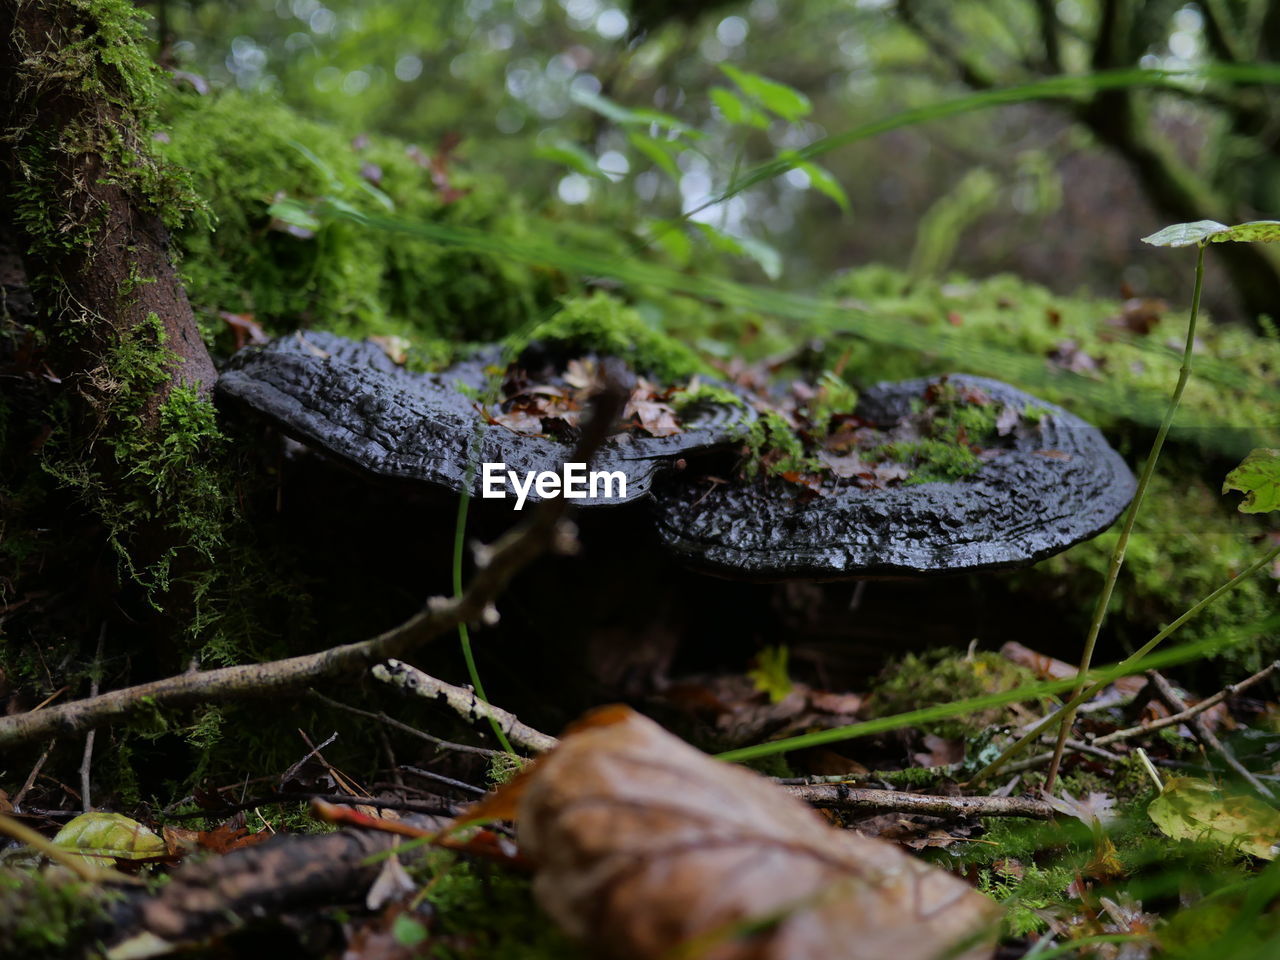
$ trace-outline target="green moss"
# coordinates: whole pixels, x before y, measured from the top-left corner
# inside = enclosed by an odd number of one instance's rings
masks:
[[[499,183],[473,175],[455,157],[450,165],[450,182],[461,194],[445,198],[434,186],[421,152],[391,138],[363,138],[357,146],[344,131],[306,119],[270,97],[228,93],[213,97],[171,96],[167,110],[171,125],[161,149],[167,158],[189,170],[196,189],[211,202],[212,228],[195,223],[176,235],[184,255],[182,271],[207,339],[213,340],[223,328],[218,312],[249,313],[269,332],[280,333],[305,325],[349,336],[398,335],[421,347],[432,338],[488,340],[514,330],[548,301],[553,278],[544,272],[488,256],[451,250],[405,232],[391,232],[329,218],[300,233],[272,216],[272,204],[287,197],[299,209],[330,199],[365,213],[387,214],[390,203],[397,217],[479,227],[518,237],[528,228],[519,200]]]
[[[1036,682],[1035,675],[995,652],[981,651],[962,656],[947,650],[936,650],[920,654],[910,653],[888,665],[873,687],[874,693],[868,708],[868,717],[890,716],[908,711],[1011,690]],[[1008,708],[1000,707],[930,724],[921,728],[946,738],[961,739],[1008,721]]]
[[[538,908],[532,899],[531,878],[487,865],[465,861],[446,851],[433,851],[409,868],[416,879],[425,884],[425,899],[434,907],[434,920],[427,933],[438,939],[430,956],[443,958],[481,956],[498,960],[570,960],[583,955]],[[457,946],[449,946],[450,938],[455,938]]]
[[[1124,304],[1101,298],[1062,295],[1007,274],[980,280],[951,276],[944,281],[911,283],[903,273],[878,265],[843,274],[829,285],[827,292],[897,322],[932,331],[958,348],[958,358],[860,341],[839,340],[833,348],[848,352],[848,369],[856,374],[871,370],[875,379],[894,379],[956,371],[996,377],[1070,409],[1103,428],[1124,428],[1134,422],[1153,425],[1159,421],[1178,375],[1185,320],[1184,306],[1175,302],[1149,335],[1142,336],[1108,321],[1124,316]],[[1237,325],[1217,324],[1201,315],[1195,369],[1184,396],[1172,439],[1235,455],[1249,450],[1247,430],[1280,431],[1280,342]],[[1080,378],[1052,375],[1056,363],[1069,364],[1073,360],[1103,391],[1082,391]]]
[[[1146,641],[1158,629],[1254,561],[1267,546],[1261,539],[1274,521],[1241,515],[1210,485],[1194,474],[1194,458],[1174,454],[1153,476],[1144,507],[1138,516],[1112,603],[1110,633],[1130,649]],[[1092,540],[1081,544],[1017,577],[1028,588],[1051,590],[1057,601],[1087,614],[1102,583],[1119,531],[1115,527]],[[1179,630],[1172,642],[1190,642],[1263,621],[1275,613],[1277,586],[1274,578],[1263,572],[1239,584]],[[1224,648],[1224,655],[1241,669],[1256,669],[1273,657],[1274,646],[1245,642]],[[1112,657],[1121,654],[1112,647]]]
[[[762,471],[772,476],[793,472],[799,473],[816,472],[822,465],[815,459],[807,455],[802,442],[794,430],[781,415],[774,411],[766,410],[748,428],[747,443],[750,455],[744,469],[748,477],[758,476]]]
[[[889,460],[904,464],[910,468],[911,474],[905,482],[909,484],[956,481],[974,473],[981,467],[981,462],[972,449],[951,441],[930,438],[921,440],[890,443],[877,448],[870,453],[871,458]]]
[[[15,219],[26,234],[36,258],[56,258],[60,253],[77,248],[92,253],[105,212],[83,200],[86,184],[66,173],[83,158],[91,155],[98,165],[97,183],[119,186],[133,201],[156,211],[172,228],[181,225],[191,211],[201,207],[185,175],[156,156],[151,140],[158,113],[158,101],[166,80],[146,50],[145,14],[126,0],[72,0],[64,5],[41,3],[52,20],[61,24],[67,41],[44,50],[36,46],[27,50],[17,82],[20,98],[39,96],[50,87],[73,92],[80,100],[71,106],[75,112],[55,129],[43,128],[37,123],[9,131],[23,176],[9,189]]]
[[[701,404],[712,404],[745,407],[746,403],[741,397],[726,388],[704,383],[698,383],[689,389],[676,390],[670,403],[679,414]]]
[[[615,297],[599,291],[588,295],[566,298],[554,315],[522,332],[509,343],[516,353],[531,341],[546,340],[571,344],[585,351],[592,351],[622,357],[636,370],[656,377],[666,384],[677,384],[699,374],[711,374],[711,368],[689,347],[647,324],[637,311]]]
[[[86,950],[94,939],[95,929],[101,930],[107,919],[107,907],[117,895],[73,878],[68,872],[59,867],[39,871],[0,869],[0,955],[40,960],[76,956]]]

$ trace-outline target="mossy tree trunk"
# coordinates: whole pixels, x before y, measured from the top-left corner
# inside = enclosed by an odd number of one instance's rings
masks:
[[[217,375],[198,332],[191,307],[168,254],[168,226],[189,209],[182,178],[163,167],[151,154],[149,125],[160,74],[146,57],[133,11],[125,0],[0,0],[0,112],[4,112],[2,160],[10,187],[4,205],[32,281],[48,364],[99,424],[107,420],[120,383],[107,358],[149,324],[167,355],[162,368],[169,376],[156,379],[137,413],[146,425],[154,425],[161,405],[175,386],[199,384],[203,392],[212,387]]]

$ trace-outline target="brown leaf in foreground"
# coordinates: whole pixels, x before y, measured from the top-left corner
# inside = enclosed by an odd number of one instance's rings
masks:
[[[588,942],[600,955],[628,960],[687,957],[703,960],[936,960],[973,960],[990,956],[998,907],[957,878],[913,858],[891,844],[828,826],[814,812],[753,772],[713,760],[628,708],[612,707],[592,714],[524,776],[517,809],[520,844],[536,863],[535,893],[541,905],[571,934]]]

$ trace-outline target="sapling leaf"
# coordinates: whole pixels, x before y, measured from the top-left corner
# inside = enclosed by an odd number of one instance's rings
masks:
[[[846,193],[836,178],[824,168],[802,159],[793,151],[785,151],[779,156],[793,164],[794,168],[803,171],[808,177],[812,188],[832,199],[846,213],[850,212],[850,204]]]
[[[1211,242],[1280,242],[1280,221],[1272,220],[1251,221],[1231,226],[1208,220],[1172,225],[1141,239],[1147,243],[1157,246],[1180,247]]]
[[[1224,232],[1215,233],[1209,238],[1211,242],[1271,242],[1280,241],[1280,221],[1270,220],[1260,220],[1247,222],[1230,227]]]
[[[689,134],[693,132],[689,126],[676,118],[656,110],[648,109],[634,109],[626,107],[598,94],[579,88],[571,88],[570,97],[577,104],[600,114],[618,124],[623,126],[654,125],[660,128],[683,134]]]
[[[309,208],[298,201],[290,198],[282,198],[269,205],[267,211],[269,216],[287,225],[306,231],[315,232],[321,228],[321,222]]]
[[[715,87],[710,90],[710,98],[729,124],[737,126],[747,126],[763,129],[768,127],[769,121],[767,116],[727,88]]]
[[[537,145],[534,156],[562,164],[583,175],[603,179],[608,179],[606,175],[600,168],[595,158],[584,149],[568,141],[558,139]]]
[[[1155,246],[1174,247],[1186,247],[1205,242],[1216,233],[1229,230],[1228,226],[1212,220],[1199,221],[1172,225],[1143,238],[1141,241]]]
[[[1237,467],[1227,474],[1222,489],[1223,493],[1233,490],[1243,493],[1244,497],[1238,508],[1242,513],[1264,513],[1280,510],[1280,449],[1259,448],[1252,451]]]
[[[744,93],[760,102],[765,108],[786,120],[794,122],[809,114],[813,109],[809,98],[799,91],[787,85],[727,64],[721,64],[721,69]]]
[[[1160,794],[1148,805],[1148,815],[1164,834],[1174,839],[1207,840],[1238,849],[1242,852],[1264,859],[1275,859],[1280,838],[1280,812],[1253,796],[1225,794],[1207,780],[1185,777],[1169,779]]]
[[[653,163],[661,169],[673,180],[678,180],[681,174],[675,158],[682,148],[670,142],[651,137],[646,134],[638,132],[633,132],[628,135],[628,139],[632,146],[649,158]]]
[[[731,235],[710,224],[698,222],[696,225],[716,249],[748,258],[755,261],[770,280],[776,280],[781,275],[782,265],[781,256],[776,249],[760,240],[748,237]]]

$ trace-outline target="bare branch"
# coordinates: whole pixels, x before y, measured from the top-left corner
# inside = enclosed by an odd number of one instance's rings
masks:
[[[947,817],[1017,817],[1045,820],[1054,818],[1054,810],[1047,802],[1017,797],[920,795],[889,790],[851,787],[843,784],[785,785],[780,788],[814,806],[863,813],[867,815],[886,813],[903,813]]]
[[[507,711],[481,700],[471,688],[452,685],[429,675],[402,661],[391,659],[387,663],[375,666],[372,671],[373,677],[425,698],[440,701],[469,721],[493,720],[512,743],[535,753],[541,753],[551,749],[558,743],[556,738],[532,728]]]

